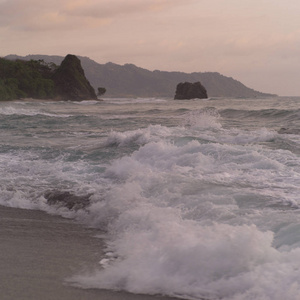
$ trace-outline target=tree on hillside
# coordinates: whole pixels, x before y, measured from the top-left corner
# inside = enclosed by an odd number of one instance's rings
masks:
[[[52,72],[51,67],[43,63],[43,61],[36,61],[32,60],[28,61],[24,61],[20,60],[12,61],[0,58],[0,100],[10,100],[28,97],[43,99],[48,99],[54,97],[54,83],[51,78]]]

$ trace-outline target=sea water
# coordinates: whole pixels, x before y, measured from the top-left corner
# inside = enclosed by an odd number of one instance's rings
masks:
[[[105,249],[98,263],[83,273],[75,273],[64,282],[82,289],[110,289],[142,294],[163,294],[185,299],[262,300],[296,300],[300,297],[300,98],[276,98],[261,99],[212,98],[203,100],[177,101],[169,99],[108,99],[104,101],[60,102],[26,100],[0,103],[0,205],[31,210],[41,210],[75,220],[82,226],[99,229],[98,238],[104,241]],[[49,193],[67,193],[90,200],[86,205],[70,207],[63,200],[50,204],[45,196]]]

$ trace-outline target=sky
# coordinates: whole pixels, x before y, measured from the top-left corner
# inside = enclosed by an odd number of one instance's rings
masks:
[[[24,55],[33,54],[60,55],[73,54],[88,57],[99,63],[113,62],[121,65],[131,63],[149,70],[179,71],[186,72],[217,72],[240,81],[247,86],[262,92],[273,93],[283,96],[300,96],[300,0],[294,0],[46,0],[0,0],[0,57],[11,54]]]

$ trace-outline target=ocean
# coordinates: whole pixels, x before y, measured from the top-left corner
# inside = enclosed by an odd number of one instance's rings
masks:
[[[259,300],[300,300],[300,98],[276,97],[261,99],[214,98],[184,101],[168,99],[106,99],[99,101],[64,102],[27,100],[0,103],[0,215],[1,299],[79,299],[160,299],[170,297],[186,299]]]

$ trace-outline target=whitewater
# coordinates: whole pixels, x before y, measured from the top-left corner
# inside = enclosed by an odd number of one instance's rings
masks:
[[[83,228],[93,228],[95,236],[104,243],[96,264],[65,278],[63,284],[80,289],[99,289],[128,292],[134,294],[163,295],[184,299],[261,300],[298,300],[300,295],[300,98],[276,97],[261,99],[214,98],[183,101],[168,99],[106,99],[102,101],[46,101],[26,100],[0,103],[0,206],[31,211],[42,211],[73,220]],[[62,200],[51,204],[47,197],[48,193],[72,195],[83,205],[70,205]]]

